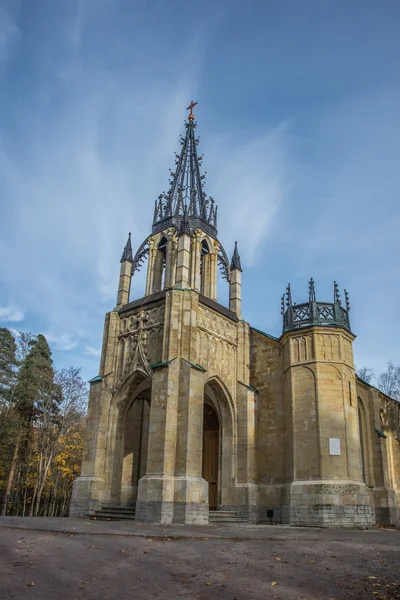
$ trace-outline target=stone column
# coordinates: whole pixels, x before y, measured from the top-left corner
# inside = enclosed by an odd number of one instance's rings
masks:
[[[190,235],[182,234],[178,239],[178,254],[177,258],[176,281],[176,286],[182,289],[189,288],[190,286],[189,278],[190,272],[189,273],[190,265],[190,248],[191,244]]]
[[[202,234],[201,230],[195,230],[195,231],[192,237],[191,250],[190,277],[190,286],[194,291],[200,292],[201,285],[200,272],[201,248],[201,240]]]
[[[179,363],[177,359],[169,363],[154,369],[153,374],[150,411],[150,418],[146,475],[140,479],[138,487],[138,496],[136,506],[136,520],[146,522],[170,523],[173,521],[174,477],[176,442],[179,377]]]
[[[156,250],[156,254],[154,262],[153,272],[153,276],[152,293],[156,293],[161,291],[162,287],[162,280],[164,264],[164,255],[160,250]]]
[[[398,520],[397,515],[399,509],[396,505],[396,481],[392,451],[392,436],[395,437],[395,426],[390,432],[389,421],[389,408],[387,403],[377,390],[372,388],[368,390],[370,412],[371,414],[373,439],[373,457],[375,480],[375,484],[373,490],[376,518],[376,524],[396,525]],[[399,453],[397,439],[395,442],[395,451],[398,456]],[[382,437],[377,434],[375,430],[380,430],[386,437]],[[395,421],[391,425],[395,425]]]
[[[202,256],[201,261],[201,292],[205,297],[210,297],[211,283],[211,272],[210,265],[211,267],[210,261],[211,255],[208,253]]]
[[[250,327],[248,323],[241,320],[237,325],[238,331],[238,339],[237,362],[237,374],[238,380],[250,386]]]
[[[145,296],[151,295],[153,287],[154,265],[157,254],[157,248],[154,239],[149,238],[149,254],[147,274]]]
[[[238,512],[245,518],[252,522],[258,522],[259,489],[258,482],[257,462],[256,439],[257,415],[257,392],[249,386],[239,382],[237,388],[237,413],[238,427],[237,450],[237,496]]]
[[[129,302],[129,297],[131,281],[132,273],[132,262],[129,260],[125,260],[121,262],[120,272],[119,285],[117,299],[117,306],[123,306]]]
[[[241,276],[242,274],[240,269],[232,269],[230,275],[231,276],[230,283],[230,293],[229,308],[241,319]]]
[[[257,398],[256,390],[250,386],[250,331],[249,324],[243,321],[238,323],[238,344],[237,367],[238,380],[237,387],[237,414],[238,422],[237,457],[237,500],[238,510],[245,519],[249,518],[250,522],[257,522],[258,517],[259,492],[257,466],[256,442]]]
[[[114,372],[120,320],[117,312],[111,312],[106,315],[103,338],[103,344],[99,376],[92,381],[90,389],[81,474],[74,482],[70,508],[70,516],[85,516],[88,512],[100,507],[102,501],[106,500],[107,486],[105,468],[107,439],[109,431],[109,422],[110,406],[112,395],[111,391],[115,380]]]
[[[111,381],[114,381],[115,377],[115,368],[117,360],[116,356],[118,344],[118,336],[120,332],[120,318],[117,312],[112,311],[106,314],[105,323],[103,333],[102,353],[101,355],[99,375],[101,376],[110,374]]]
[[[174,522],[182,523],[208,524],[208,484],[202,477],[203,412],[204,400],[204,370],[193,365],[181,358],[180,363],[178,412],[177,419],[177,436],[178,442],[176,452],[175,475],[174,512]]]
[[[166,293],[164,345],[163,352],[163,362],[153,369],[153,375],[149,431],[148,453],[146,474],[139,482],[138,498],[136,514],[137,519],[150,522],[205,523],[208,519],[208,484],[201,478],[202,462],[202,438],[204,370],[195,364],[196,338],[195,332],[198,301],[198,294],[186,289],[172,289]],[[179,239],[179,245],[177,279],[184,287],[187,270],[189,237],[183,234]]]
[[[219,243],[214,240],[213,249],[210,255],[210,298],[215,301],[217,300],[217,289],[218,267],[218,263],[217,258],[218,260]]]
[[[166,262],[166,266],[164,288],[165,289],[172,287],[175,283],[176,272],[177,248],[178,239],[176,235],[176,231],[174,228],[170,228],[167,232],[167,239]]]
[[[111,399],[111,393],[106,389],[104,380],[100,380],[91,383],[85,432],[84,447],[81,475],[74,481],[69,516],[82,517],[100,507],[105,498],[106,484],[104,471],[108,424],[108,411]]]

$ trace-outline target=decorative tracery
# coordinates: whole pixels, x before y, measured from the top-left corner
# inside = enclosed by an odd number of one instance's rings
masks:
[[[225,251],[222,245],[220,245],[217,259],[221,274],[221,277],[229,282],[230,282],[230,267],[229,260]]]
[[[148,238],[146,238],[141,245],[134,256],[132,268],[132,274],[136,271],[140,271],[140,269],[144,262],[149,252],[149,249]]]
[[[309,282],[309,297],[308,302],[297,304],[292,302],[290,283],[287,287],[286,292],[282,297],[281,302],[281,313],[283,317],[283,332],[312,325],[339,326],[351,330],[349,316],[350,306],[348,294],[344,289],[345,296],[346,308],[342,308],[338,285],[335,280],[334,285],[334,303],[321,302],[317,302],[315,291],[314,280],[311,278]]]

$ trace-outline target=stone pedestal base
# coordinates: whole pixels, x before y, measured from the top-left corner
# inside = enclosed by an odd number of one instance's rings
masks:
[[[208,484],[202,477],[181,477],[146,475],[139,481],[138,498],[136,505],[136,521],[159,523],[204,524],[208,523]]]
[[[131,505],[136,503],[137,497],[137,490],[138,492],[137,486],[131,485],[123,485],[121,488],[121,504],[124,505]]]
[[[290,485],[286,484],[260,484],[260,493],[259,523],[275,523],[290,524]]]
[[[389,488],[374,488],[373,493],[376,517],[376,523],[379,524],[398,526],[400,518],[400,494],[394,490]]]
[[[358,482],[330,480],[321,480],[317,481],[297,481],[290,484],[290,524],[296,526],[343,527],[359,527],[364,528],[372,526],[375,522],[374,510],[371,506],[369,491],[366,485]]]
[[[173,515],[174,476],[166,476],[146,475],[139,480],[138,489],[138,495],[136,505],[136,520],[142,522],[165,523],[172,523]]]
[[[69,516],[74,517],[83,517],[89,514],[89,512],[101,508],[101,504],[104,499],[105,485],[104,479],[100,477],[93,477],[81,476],[76,479],[73,484],[72,494],[70,504]]]
[[[250,483],[245,483],[241,484],[237,484],[235,489],[236,493],[236,509],[237,515],[241,517],[242,519],[251,523],[259,523],[259,488],[258,484]]]
[[[175,476],[174,499],[174,508],[173,523],[199,524],[207,524],[209,520],[208,489],[208,482],[201,477],[185,476]]]

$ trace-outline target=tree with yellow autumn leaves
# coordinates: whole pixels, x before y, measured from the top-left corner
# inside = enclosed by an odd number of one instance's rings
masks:
[[[44,516],[67,516],[73,481],[80,473],[87,395],[87,387],[80,375],[80,370],[72,367],[58,371],[54,369],[50,348],[44,336],[22,333],[16,337],[7,328],[0,328],[0,511],[2,515]]]

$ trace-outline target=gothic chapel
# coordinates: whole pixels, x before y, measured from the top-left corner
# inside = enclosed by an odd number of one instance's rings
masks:
[[[255,328],[243,319],[241,305],[241,262],[236,242],[230,262],[217,234],[217,206],[205,192],[192,101],[169,189],[156,200],[152,231],[133,256],[130,234],[122,255],[116,308],[106,314],[99,375],[92,378],[81,476],[74,483],[69,515],[132,516],[144,522],[205,524],[213,521],[274,522],[296,525],[339,526],[369,526],[375,523],[399,523],[400,491],[399,404],[355,376],[348,295],[343,305],[335,282],[332,302],[318,302],[310,279],[308,301],[298,304],[292,302],[290,286],[282,300],[283,332],[278,339]],[[129,300],[131,278],[147,260],[146,288],[143,298]],[[217,282],[219,270],[229,285],[229,308],[217,302]]]

